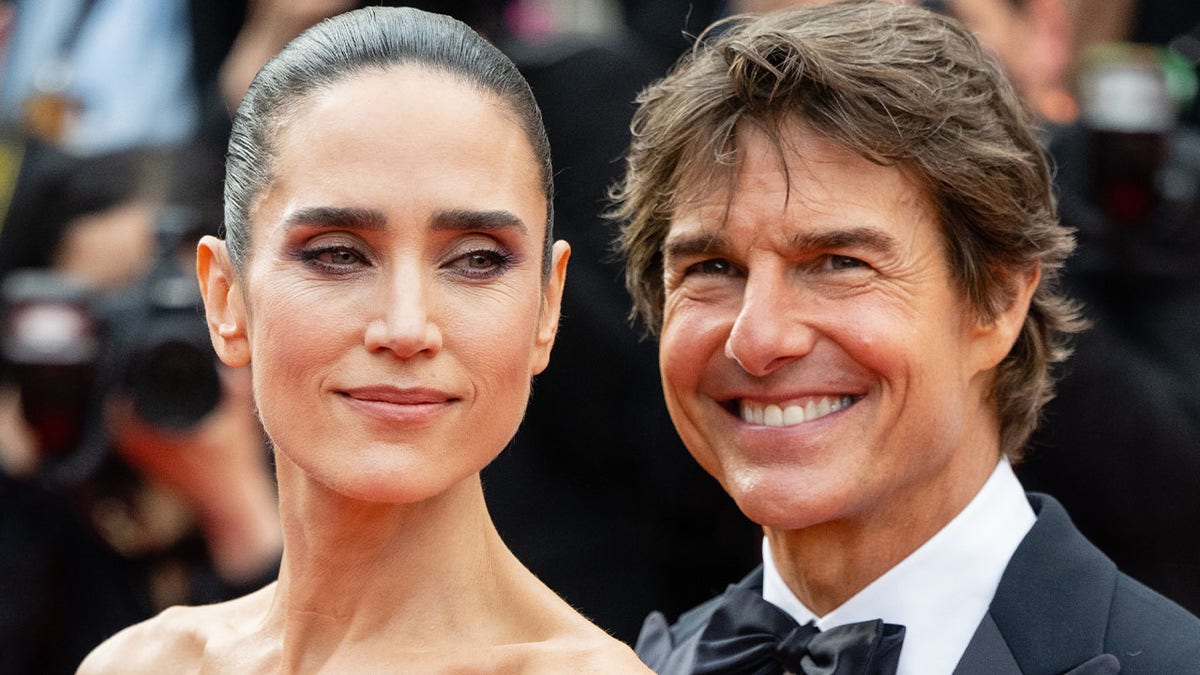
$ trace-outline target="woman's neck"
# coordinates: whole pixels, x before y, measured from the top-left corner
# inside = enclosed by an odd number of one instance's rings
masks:
[[[284,665],[304,670],[327,661],[341,646],[352,645],[361,650],[374,636],[389,636],[389,650],[437,650],[467,642],[482,644],[520,640],[518,636],[504,634],[516,627],[496,625],[497,604],[512,602],[516,580],[527,574],[501,541],[486,511],[479,476],[471,476],[440,495],[420,503],[400,505],[362,502],[344,497],[307,478],[300,469],[281,457],[278,463],[285,546],[280,576],[264,629],[282,635]]]

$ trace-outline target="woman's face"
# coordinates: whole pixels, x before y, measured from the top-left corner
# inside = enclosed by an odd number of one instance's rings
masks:
[[[199,266],[215,346],[229,365],[252,364],[255,400],[280,462],[290,461],[310,477],[347,496],[373,501],[414,502],[433,496],[481,470],[511,439],[524,412],[531,378],[545,367],[555,333],[568,250],[562,241],[555,246],[550,280],[543,283],[542,261],[546,208],[536,159],[513,114],[494,97],[456,79],[410,66],[356,75],[306,99],[278,130],[275,177],[252,211],[251,251],[240,278],[230,270],[222,243],[211,239],[202,244]]]

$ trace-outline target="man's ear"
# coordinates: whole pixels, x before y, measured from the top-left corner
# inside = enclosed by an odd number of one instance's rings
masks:
[[[538,374],[544,370],[548,363],[557,332],[561,311],[561,305],[568,262],[571,250],[568,243],[560,240],[554,243],[551,254],[552,259],[549,277],[544,285],[542,304],[534,346],[532,375]]]
[[[232,264],[225,242],[212,236],[204,236],[198,244],[196,260],[197,274],[203,298],[210,337],[215,350],[222,362],[231,367],[243,367],[250,363],[250,353],[246,320],[246,313],[238,276]]]
[[[990,370],[995,367],[1008,355],[1019,336],[1024,325],[1033,295],[1040,281],[1041,271],[1040,264],[1036,263],[1025,269],[1012,272],[1008,278],[1009,290],[1011,299],[1007,307],[1002,308],[990,318],[981,316],[975,319],[972,336],[973,372],[977,373]]]

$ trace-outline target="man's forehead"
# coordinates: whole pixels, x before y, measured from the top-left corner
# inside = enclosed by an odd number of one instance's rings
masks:
[[[811,166],[803,160],[785,166],[777,165],[711,177],[706,182],[692,181],[686,191],[673,201],[668,219],[667,236],[683,231],[693,234],[721,232],[731,223],[743,223],[748,218],[773,226],[800,221],[820,225],[848,225],[856,222],[881,220],[902,212],[938,220],[935,203],[921,183],[907,171],[865,162],[859,165],[843,166],[831,171],[809,170]]]
[[[719,210],[732,202],[743,193],[775,189],[789,190],[799,184],[813,190],[840,173],[853,172],[899,171],[922,193],[927,192],[906,164],[867,156],[832,137],[818,132],[799,116],[774,120],[742,119],[725,140],[685,150],[672,181],[671,212],[678,213],[699,209]]]

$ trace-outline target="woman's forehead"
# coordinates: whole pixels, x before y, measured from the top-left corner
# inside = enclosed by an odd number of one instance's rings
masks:
[[[506,211],[516,214],[532,234],[545,231],[546,203],[539,164],[524,130],[495,101],[495,96],[466,83],[414,68],[395,68],[349,78],[313,95],[277,132],[272,180],[260,197],[254,220],[276,221],[287,209],[320,207],[367,208],[386,212],[447,210]]]
[[[377,152],[392,152],[399,171],[410,153],[420,151],[459,161],[494,161],[496,149],[503,149],[506,163],[519,163],[535,177],[541,174],[539,161],[516,112],[496,94],[460,77],[450,77],[423,67],[405,65],[359,72],[314,92],[296,106],[276,130],[273,146],[277,174],[311,163],[317,153],[333,153],[348,163]]]

